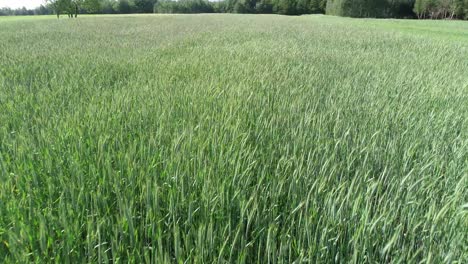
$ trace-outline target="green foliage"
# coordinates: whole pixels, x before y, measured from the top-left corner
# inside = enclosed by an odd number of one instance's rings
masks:
[[[58,14],[65,13],[77,15],[77,13],[101,13],[105,14],[120,13],[160,13],[246,13],[295,15],[325,13],[332,15],[355,17],[400,18],[408,18],[455,19],[463,19],[468,17],[468,0],[327,0],[223,0],[219,1],[197,0],[161,0],[158,4],[158,0],[48,0],[53,3],[62,3]],[[50,14],[45,10],[28,10],[24,9],[13,10],[4,8],[0,10],[0,15],[19,15]],[[55,5],[51,4],[52,9],[58,10]]]
[[[293,15],[297,14],[296,4],[296,0],[276,0],[277,2],[276,6],[274,7],[274,11],[275,9],[277,13],[285,15]]]
[[[415,3],[413,11],[417,14],[418,18],[423,18],[425,13],[425,5],[424,1],[426,0],[416,0]]]
[[[259,0],[261,1],[257,1],[256,6],[256,12],[259,13],[265,14],[269,14],[273,13],[273,0]]]
[[[99,12],[100,6],[98,0],[46,0],[50,8],[53,9],[58,18],[61,14],[65,13],[71,18],[75,17],[76,18],[81,11],[86,11],[92,13]]]
[[[308,12],[313,13],[324,13],[325,9],[326,9],[326,5],[327,1],[325,0],[310,0],[309,8]],[[301,0],[304,1],[308,1],[306,0]]]
[[[132,13],[133,9],[132,7],[133,7],[129,1],[130,0],[118,0],[115,4],[115,9],[117,13],[123,14],[127,14]]]
[[[464,0],[464,9],[463,7],[464,13],[464,18],[467,19],[468,19],[468,0]],[[462,15],[461,13],[460,16]]]
[[[325,13],[326,0],[250,0],[224,0],[226,1],[210,2],[205,2],[205,6],[211,6],[210,10],[213,12],[246,13],[257,13],[261,14],[272,13],[288,15],[296,15],[318,13]],[[161,10],[173,10],[178,9],[177,13],[196,13],[200,11],[183,8],[177,8],[181,5],[181,1],[167,0],[157,4],[156,12],[161,13]]]
[[[234,6],[234,12],[237,13],[255,13],[256,1],[254,0],[238,0]]]
[[[332,15],[336,15],[354,17],[393,17],[404,16],[403,10],[403,6],[410,5],[407,7],[410,11],[413,4],[409,4],[408,1],[390,0],[329,0],[327,7],[327,13]]]
[[[47,17],[21,18],[0,18],[0,241],[0,263],[408,263],[465,263],[468,257],[466,249],[468,158],[468,24],[463,21],[363,20],[324,16],[291,17],[267,15],[211,15],[92,16],[60,21]]]
[[[99,13],[101,9],[101,8],[99,0],[87,0],[83,2],[81,6],[81,11],[84,11],[88,13]]]
[[[166,0],[162,0],[157,3],[154,8],[155,13],[213,13],[213,7],[208,1],[204,0],[182,0],[176,1]]]
[[[445,19],[446,18],[458,18],[463,19],[465,15],[464,6],[467,0],[328,0],[327,7],[327,14],[343,16],[358,17],[409,17],[413,16],[413,12],[419,18]]]
[[[135,8],[134,12],[137,13],[153,13],[154,5],[156,4],[157,0],[134,0],[134,4]]]

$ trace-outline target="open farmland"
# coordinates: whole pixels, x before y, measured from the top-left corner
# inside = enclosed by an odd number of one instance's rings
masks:
[[[77,19],[31,18],[0,18],[0,262],[113,263],[314,263],[321,262],[392,263],[467,263],[468,191],[468,23],[460,21],[417,21],[354,19],[324,16],[224,15],[134,15],[130,16],[84,16]]]

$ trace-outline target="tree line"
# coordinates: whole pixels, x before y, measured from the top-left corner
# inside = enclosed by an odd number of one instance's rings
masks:
[[[327,14],[354,17],[366,17],[389,18],[409,18],[416,17],[422,19],[422,18],[439,19],[451,19],[455,18],[462,19],[468,19],[468,0],[328,0],[326,10]]]
[[[42,5],[41,6],[34,9],[27,9],[24,7],[16,9],[12,9],[7,7],[1,8],[0,9],[0,16],[15,16],[36,15],[49,15],[54,14],[54,10],[48,6]]]
[[[355,17],[400,18],[441,19],[468,19],[468,0],[222,0],[218,1],[196,0],[47,0],[47,4],[32,10],[24,8],[14,10],[6,8],[0,9],[0,15],[46,15],[54,13],[58,16],[64,14],[72,18],[80,14],[118,14],[141,13],[235,13],[270,14],[297,15],[324,13],[332,15]]]

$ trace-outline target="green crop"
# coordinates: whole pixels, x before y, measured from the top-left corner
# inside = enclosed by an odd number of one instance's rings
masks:
[[[130,16],[85,16],[72,20],[49,17],[23,19],[0,18],[0,263],[267,263],[466,263],[468,259],[467,233],[468,227],[468,26],[467,22],[437,21],[365,20],[320,16],[291,17],[268,15],[134,15]]]

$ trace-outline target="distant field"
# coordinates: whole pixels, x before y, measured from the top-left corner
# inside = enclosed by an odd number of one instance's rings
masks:
[[[468,22],[442,21],[364,20],[323,16],[225,15],[136,15],[132,16],[84,16],[77,19],[33,18],[0,18],[0,262],[7,263],[129,263],[467,263],[468,191]]]

